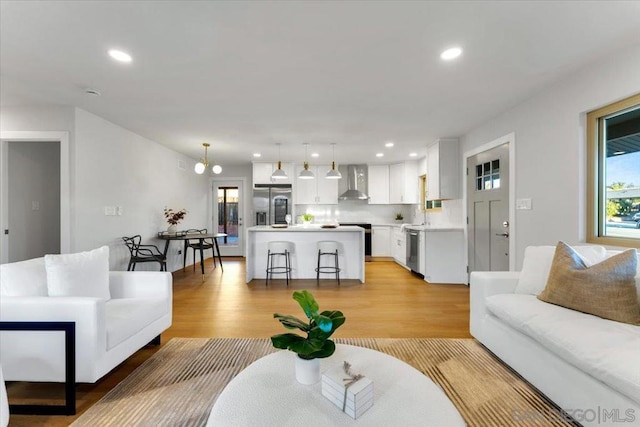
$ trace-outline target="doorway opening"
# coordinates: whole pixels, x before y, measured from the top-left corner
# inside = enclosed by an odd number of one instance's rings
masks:
[[[242,223],[243,203],[244,186],[242,180],[235,179],[231,180],[221,180],[217,179],[213,181],[212,190],[212,229],[217,233],[226,234],[226,236],[218,238],[220,252],[222,256],[242,256],[244,248],[244,239]]]

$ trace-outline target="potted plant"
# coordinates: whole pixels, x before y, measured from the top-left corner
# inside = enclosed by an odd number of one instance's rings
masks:
[[[313,215],[308,213],[306,213],[302,215],[303,224],[306,225],[308,225],[313,219]]]
[[[167,230],[170,233],[176,233],[177,229],[177,225],[183,220],[187,213],[186,209],[182,209],[178,211],[174,211],[173,209],[169,208],[164,208],[164,215],[168,223],[170,224]]]
[[[277,348],[290,350],[297,354],[296,361],[296,379],[303,384],[313,384],[320,380],[320,366],[319,359],[331,356],[335,351],[335,343],[328,338],[346,321],[342,311],[324,311],[319,314],[319,306],[310,292],[305,290],[293,292],[293,299],[297,301],[307,317],[308,323],[293,316],[274,313],[274,318],[278,319],[286,329],[300,329],[307,336],[303,336],[293,333],[278,334],[271,337],[272,344]]]
[[[403,221],[404,217],[402,212],[396,212],[395,216],[395,220],[399,222]]]

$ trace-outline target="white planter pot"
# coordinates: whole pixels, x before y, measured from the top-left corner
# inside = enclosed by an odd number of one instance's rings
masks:
[[[176,224],[172,224],[167,228],[167,232],[170,234],[175,234],[177,231],[177,226]]]
[[[314,359],[308,360],[300,358],[296,354],[295,361],[295,366],[296,378],[298,382],[305,385],[309,385],[317,383],[320,379],[320,359]]]

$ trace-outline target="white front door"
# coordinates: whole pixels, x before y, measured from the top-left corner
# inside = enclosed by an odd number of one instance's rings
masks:
[[[211,228],[212,232],[228,234],[227,237],[222,237],[218,238],[219,249],[222,256],[242,256],[244,247],[243,206],[244,185],[242,180],[214,180],[212,187],[212,199],[213,205],[212,226]]]
[[[509,142],[467,158],[467,206],[468,228],[468,252],[469,274],[473,271],[508,271],[510,266],[509,259],[509,236],[510,232],[509,213]]]

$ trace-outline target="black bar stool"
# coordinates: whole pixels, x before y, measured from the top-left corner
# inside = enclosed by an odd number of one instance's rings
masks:
[[[292,270],[291,266],[290,255],[293,249],[293,243],[285,241],[273,241],[268,243],[268,253],[266,273],[266,279],[265,286],[269,284],[270,275],[277,274],[285,274],[287,287],[290,279],[290,274]],[[284,257],[284,265],[274,265],[274,257]]]
[[[318,241],[317,246],[318,250],[317,267],[315,270],[317,274],[317,285],[319,285],[320,274],[335,274],[338,285],[340,285],[340,272],[338,250],[339,242],[331,241]],[[321,266],[321,256],[329,256],[334,258],[334,265],[332,266],[327,265]]]

